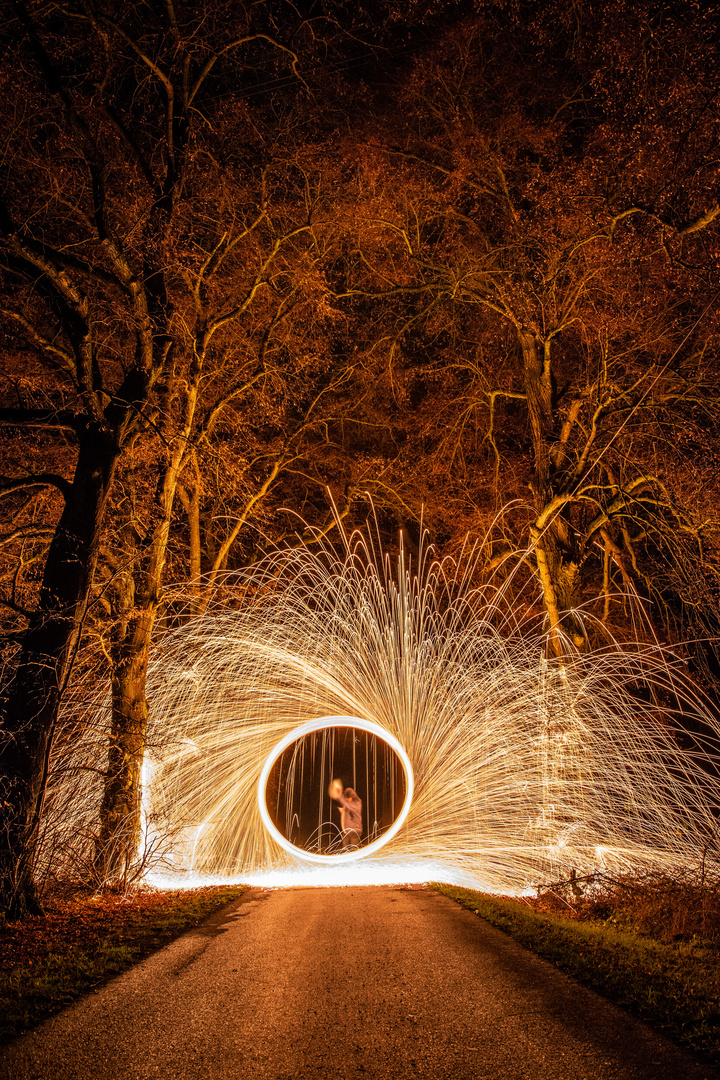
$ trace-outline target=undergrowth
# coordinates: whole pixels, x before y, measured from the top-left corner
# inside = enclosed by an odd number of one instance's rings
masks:
[[[671,876],[659,873],[629,874],[612,877],[599,873],[583,878],[571,877],[540,889],[538,896],[524,901],[536,910],[546,911],[584,920],[601,921],[643,934],[666,944],[676,941],[703,943],[720,949],[720,882],[702,870],[682,873]]]

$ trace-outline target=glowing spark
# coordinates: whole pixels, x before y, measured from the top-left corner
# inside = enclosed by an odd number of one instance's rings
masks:
[[[160,640],[148,674],[153,768],[144,788],[145,831],[153,850],[166,852],[174,887],[202,880],[332,883],[447,880],[512,893],[574,870],[581,876],[594,872],[687,867],[707,852],[707,861],[716,861],[720,799],[720,727],[669,653],[654,645],[606,646],[588,654],[569,653],[563,662],[546,660],[541,628],[520,624],[499,583],[474,591],[451,565],[424,562],[411,575],[401,556],[396,570],[355,537],[341,557],[330,549],[289,551],[225,583],[225,594],[237,592],[235,603],[186,620]],[[297,850],[271,822],[265,792],[273,761],[303,733],[328,725],[328,719],[378,734],[401,758],[408,782],[402,811],[390,830],[363,849],[331,857]],[[83,737],[59,746],[49,789],[45,852],[64,852],[73,836],[86,837],[103,793],[97,777],[103,767],[110,706],[101,694],[71,706],[87,723]]]

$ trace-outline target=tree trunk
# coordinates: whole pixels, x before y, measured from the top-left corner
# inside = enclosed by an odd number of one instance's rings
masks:
[[[541,353],[536,336],[531,331],[519,330],[518,336],[523,358],[524,383],[533,444],[535,471],[535,493],[538,510],[542,509],[549,493],[550,471],[550,451],[553,438],[553,417],[552,384],[550,362],[550,345],[546,343]]]
[[[580,603],[581,576],[579,563],[571,531],[562,515],[564,504],[561,499],[555,512],[543,520],[542,528],[536,523],[530,530],[549,626],[548,643],[551,652],[560,656],[565,650],[565,639],[570,639],[575,647],[581,648],[587,643],[583,624],[571,613]],[[523,357],[525,389],[533,443],[535,470],[534,492],[540,521],[545,518],[548,506],[560,493],[556,490],[558,478],[554,471],[562,461],[562,455],[556,454],[553,462],[552,447],[558,437],[554,430],[554,409],[549,341],[542,346],[530,331],[519,331],[519,339]]]
[[[112,715],[106,774],[95,860],[95,871],[99,884],[110,884],[125,879],[137,861],[141,840],[142,773],[149,712],[146,697],[146,678],[152,632],[158,603],[151,603],[139,609],[135,607],[134,583],[131,569],[126,569],[117,585],[119,594],[118,602],[121,612],[120,625],[110,645],[111,660]]]
[[[79,452],[73,481],[48,553],[38,606],[24,639],[22,651],[8,691],[5,729],[0,750],[0,796],[3,806],[3,825],[0,831],[0,908],[11,919],[40,910],[33,879],[35,851],[47,777],[48,765],[62,693],[70,671],[89,595],[97,556],[99,532],[117,456],[117,448],[109,434],[94,423],[78,427]]]
[[[116,604],[117,628],[111,644],[112,674],[112,724],[96,854],[96,872],[102,883],[112,883],[124,878],[138,857],[141,834],[142,770],[146,743],[149,709],[146,697],[146,680],[153,630],[158,609],[173,507],[185,445],[179,440],[179,447],[161,471],[157,501],[161,510],[150,543],[145,549],[144,559],[126,558],[126,569],[117,580]],[[126,532],[128,537],[137,535],[131,526]],[[132,543],[139,554],[136,538]]]
[[[587,635],[582,622],[574,613],[580,603],[581,574],[579,564],[565,549],[564,545],[559,542],[551,522],[542,532],[534,524],[530,530],[548,621],[548,648],[554,655],[561,656],[565,651],[568,638],[576,648],[581,649],[587,646]]]

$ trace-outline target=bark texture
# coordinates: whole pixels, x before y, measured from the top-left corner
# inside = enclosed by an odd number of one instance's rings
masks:
[[[79,450],[74,479],[46,561],[39,604],[28,629],[8,695],[4,737],[0,750],[0,795],[3,805],[3,826],[0,830],[0,908],[12,919],[40,910],[33,880],[34,857],[54,732],[61,698],[84,615],[97,556],[99,528],[112,479],[116,456],[115,446],[104,430],[92,424],[78,428]]]

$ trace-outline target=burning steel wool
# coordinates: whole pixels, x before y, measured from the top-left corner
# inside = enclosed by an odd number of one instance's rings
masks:
[[[686,868],[717,847],[720,788],[719,728],[667,652],[653,645],[607,646],[588,654],[568,653],[563,660],[546,658],[542,629],[521,625],[499,585],[477,590],[449,564],[425,561],[411,571],[401,555],[395,567],[354,536],[340,556],[327,549],[286,552],[225,586],[244,598],[236,610],[227,605],[189,619],[162,638],[147,680],[152,721],[144,783],[145,843],[165,848],[163,881],[262,879],[269,883],[442,880],[468,883],[492,891],[517,892],[561,873]],[[326,791],[342,736],[354,747],[366,738],[365,758],[353,777],[365,814],[364,837],[355,851],[332,845],[332,811]],[[370,760],[376,774],[372,791],[393,787],[380,812],[370,790]],[[96,728],[104,727],[99,704]]]

